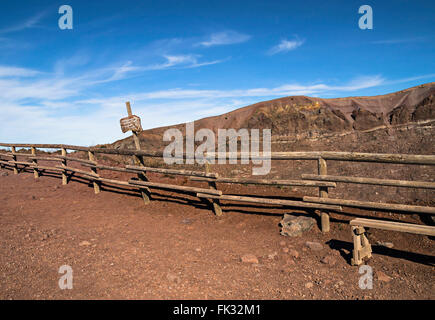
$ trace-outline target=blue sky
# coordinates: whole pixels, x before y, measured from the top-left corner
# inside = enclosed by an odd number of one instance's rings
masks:
[[[107,143],[126,136],[120,130],[119,119],[126,115],[124,101],[131,101],[133,112],[141,117],[143,128],[149,128],[185,122],[230,111],[249,104],[290,95],[307,95],[327,98],[336,97],[384,94],[435,80],[435,1],[310,1],[130,1],[45,1],[0,1],[0,142],[59,143],[87,145]],[[59,6],[69,4],[73,10],[73,30],[61,30],[58,26]],[[373,30],[360,30],[358,8],[365,3],[373,8]]]

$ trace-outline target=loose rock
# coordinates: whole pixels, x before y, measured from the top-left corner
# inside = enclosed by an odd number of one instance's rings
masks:
[[[290,249],[289,251],[289,255],[296,259],[299,257],[299,253],[298,251],[294,249]]]
[[[241,257],[241,261],[244,263],[258,264],[259,263],[258,259],[255,255],[251,254],[246,254]]]
[[[167,279],[171,282],[175,283],[179,283],[180,279],[177,275],[169,273],[168,275],[167,273]]]
[[[334,266],[336,263],[336,261],[334,257],[329,255],[324,257],[320,260],[321,263],[326,264],[332,266]]]
[[[377,245],[378,245],[389,248],[393,248],[394,246],[395,245],[391,242],[389,242],[377,241]]]
[[[323,248],[322,244],[321,244],[317,242],[315,242],[307,241],[305,244],[307,247],[314,251],[319,251],[323,249]]]
[[[305,286],[308,290],[309,289],[313,287],[313,283],[311,282],[309,282],[305,284]]]
[[[393,279],[381,271],[378,271],[376,272],[378,280],[384,282],[389,282]]]
[[[276,257],[278,253],[276,252],[274,252],[268,255],[268,259],[272,260],[276,258],[274,257]]]
[[[187,224],[188,225],[192,224],[193,220],[187,218],[185,219],[184,219],[180,222],[183,224]]]
[[[282,227],[281,231],[281,235],[294,237],[301,236],[305,232],[310,230],[315,224],[316,220],[312,218],[303,216],[294,216],[289,214],[285,214],[283,218],[280,222],[281,227]]]

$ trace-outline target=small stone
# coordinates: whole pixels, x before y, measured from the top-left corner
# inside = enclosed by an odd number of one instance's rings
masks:
[[[183,219],[181,222],[181,223],[189,225],[192,224],[193,220],[186,218],[187,219]]]
[[[334,257],[329,255],[324,257],[320,260],[321,263],[326,264],[332,266],[334,266],[336,263],[336,261]]]
[[[252,254],[246,254],[241,257],[241,261],[244,263],[258,264],[259,262],[256,256]]]
[[[352,251],[343,248],[342,250],[341,248],[341,252],[345,255],[349,255],[351,252]]]
[[[384,282],[389,282],[393,279],[381,271],[378,271],[376,272],[378,280]]]
[[[282,240],[283,241],[280,241],[279,245],[281,246],[285,246],[286,244],[286,242]]]
[[[313,283],[311,282],[307,282],[305,285],[306,288],[309,289],[313,287]]]
[[[83,241],[79,243],[79,246],[90,246],[91,244],[91,243],[87,241]]]
[[[196,248],[195,251],[197,252],[201,252],[201,248]]]
[[[395,245],[391,242],[389,242],[377,241],[377,245],[378,245],[389,248],[393,248],[394,246]]]
[[[2,172],[1,171],[0,176],[8,176],[8,172]]]
[[[291,249],[289,252],[289,255],[296,259],[299,257],[299,252],[296,250],[295,249]]]
[[[286,247],[282,248],[282,250],[284,253],[288,253],[289,251],[290,250]]]
[[[278,253],[276,252],[274,252],[268,255],[268,259],[272,260],[276,258],[274,257],[276,257]]]
[[[171,282],[175,283],[179,283],[180,282],[180,278],[177,275],[169,273],[168,275],[167,273],[167,279]]]
[[[323,249],[323,248],[322,244],[321,244],[317,242],[315,242],[307,241],[305,244],[307,247],[314,251],[319,251]]]

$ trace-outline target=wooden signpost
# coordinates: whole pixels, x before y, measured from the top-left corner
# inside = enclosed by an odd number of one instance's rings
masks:
[[[120,120],[121,129],[124,133],[131,130],[136,150],[141,151],[139,136],[138,138],[138,132],[142,131],[140,119],[138,116],[132,114],[130,102],[126,102],[127,114],[128,112],[128,117],[124,118]],[[150,190],[141,188],[140,191],[145,204],[150,203]],[[144,161],[142,156],[133,155],[134,163],[139,166],[145,167]],[[146,176],[145,172],[141,172],[137,174],[139,179],[145,181],[150,181]]]

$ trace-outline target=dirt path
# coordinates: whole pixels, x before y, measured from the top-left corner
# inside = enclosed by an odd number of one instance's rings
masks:
[[[226,205],[223,218],[218,218],[202,203],[196,199],[170,193],[156,192],[150,205],[145,207],[136,193],[103,191],[97,196],[87,184],[74,181],[62,187],[60,178],[45,176],[35,181],[31,172],[15,175],[10,171],[0,170],[9,174],[0,178],[0,299],[319,299],[435,299],[434,241],[422,236],[373,230],[371,240],[389,241],[394,243],[393,250],[374,246],[374,257],[368,263],[374,270],[373,290],[361,290],[358,285],[359,276],[358,267],[350,266],[348,262],[352,238],[346,222],[351,216],[336,217],[339,221],[332,222],[330,234],[324,235],[316,227],[298,239],[280,236],[278,224],[283,213],[293,211],[289,209],[258,207],[247,205]],[[59,290],[59,268],[64,264],[73,268],[73,290]],[[306,240],[322,243],[323,250],[314,251],[305,246]],[[259,261],[254,264],[241,262],[241,256],[252,253]],[[259,188],[261,194],[284,194],[283,189]],[[233,187],[232,192],[240,192],[240,188]]]

